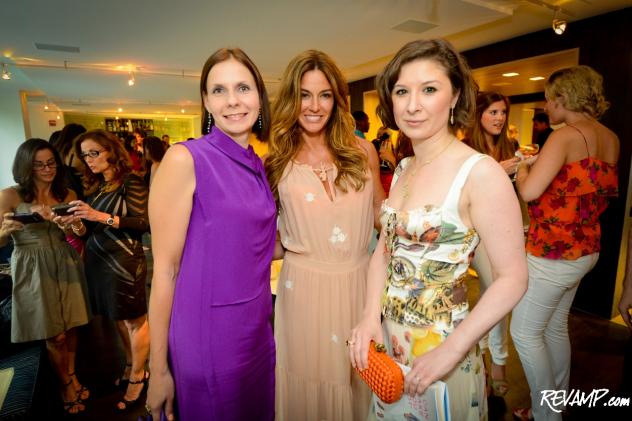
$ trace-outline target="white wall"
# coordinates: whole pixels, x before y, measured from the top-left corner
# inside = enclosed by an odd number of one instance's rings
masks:
[[[20,90],[24,90],[33,89],[32,83],[24,74],[13,66],[9,68],[12,74],[12,79],[7,81],[0,79],[0,189],[14,184],[12,173],[12,165],[16,150],[21,143],[25,140],[25,134],[20,102]]]
[[[53,132],[60,130],[64,127],[64,116],[62,112],[56,111],[57,107],[53,104],[49,102],[49,110],[44,110],[44,102],[29,102],[28,105],[29,120],[31,132],[31,137],[48,140]],[[49,120],[54,121],[55,126],[49,126]],[[56,119],[58,114],[61,119]]]

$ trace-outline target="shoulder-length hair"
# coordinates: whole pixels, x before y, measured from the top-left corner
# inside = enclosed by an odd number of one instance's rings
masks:
[[[406,64],[421,59],[432,60],[442,66],[451,83],[453,95],[459,95],[453,111],[453,124],[449,123],[449,130],[455,135],[458,129],[464,129],[469,126],[475,110],[475,100],[477,85],[464,58],[460,55],[448,41],[441,39],[433,39],[431,40],[418,40],[410,42],[401,48],[376,78],[376,87],[379,98],[379,104],[377,108],[377,113],[382,122],[391,129],[398,130],[393,113],[392,90],[399,77],[402,67]]]
[[[563,106],[568,110],[578,112],[585,113],[598,120],[609,107],[609,103],[605,99],[603,88],[603,78],[600,74],[590,67],[585,65],[579,65],[573,67],[557,70],[550,75],[545,85],[545,94],[548,99],[554,99],[559,98]]]
[[[201,131],[204,136],[210,132],[209,127],[215,126],[215,121],[211,120],[211,116],[204,104],[204,97],[207,93],[207,82],[208,76],[212,68],[217,64],[228,60],[233,59],[245,66],[253,76],[259,97],[261,122],[261,128],[257,120],[251,129],[258,139],[264,142],[268,140],[270,128],[270,106],[267,91],[262,77],[258,69],[252,60],[248,57],[244,51],[238,48],[221,48],[213,53],[207,60],[203,67],[200,80],[200,93],[202,101],[201,109],[202,113],[201,121],[202,123]],[[209,125],[209,119],[211,124]]]
[[[101,129],[95,129],[86,132],[77,137],[74,147],[76,156],[82,157],[81,144],[87,140],[91,140],[97,143],[105,150],[109,152],[107,162],[113,167],[113,177],[109,187],[105,191],[112,191],[119,187],[124,177],[131,172],[131,165],[129,155],[125,149],[122,142],[113,134]],[[81,158],[84,165],[83,175],[85,195],[87,196],[93,193],[104,179],[102,174],[94,174],[85,163],[85,159]]]
[[[355,122],[350,113],[348,101],[348,85],[342,73],[332,59],[325,53],[315,50],[308,50],[294,57],[287,66],[281,81],[277,98],[273,106],[273,119],[268,156],[265,163],[266,172],[272,192],[278,202],[278,186],[286,166],[297,154],[302,143],[299,116],[301,108],[301,81],[307,71],[318,70],[322,72],[331,86],[334,98],[334,106],[325,128],[325,140],[338,171],[334,184],[345,193],[349,185],[358,191],[364,188],[368,163],[367,157],[358,145],[354,134]]]
[[[498,92],[479,92],[477,96],[475,119],[472,125],[467,132],[465,143],[477,151],[491,156],[498,161],[502,161],[512,158],[516,151],[515,143],[508,138],[509,113],[510,105],[508,98]],[[485,131],[481,122],[484,112],[494,103],[500,101],[504,102],[507,114],[505,122],[499,135],[493,136],[494,150],[490,149],[489,145],[485,139]]]
[[[14,160],[12,169],[13,177],[18,186],[17,191],[24,202],[31,203],[35,198],[35,186],[33,174],[35,157],[36,153],[42,150],[50,150],[56,162],[56,173],[51,186],[51,191],[54,197],[60,202],[64,200],[68,193],[65,180],[65,174],[62,161],[58,152],[50,143],[45,140],[37,138],[32,138],[27,140],[18,147]]]

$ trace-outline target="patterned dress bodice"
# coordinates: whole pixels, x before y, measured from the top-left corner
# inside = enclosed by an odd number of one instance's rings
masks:
[[[485,155],[477,154],[466,159],[457,173],[444,202],[441,206],[428,205],[414,210],[402,211],[389,207],[386,201],[382,205],[380,218],[386,235],[386,253],[390,256],[387,268],[387,279],[382,299],[382,313],[385,318],[406,326],[429,328],[444,335],[452,331],[468,312],[466,288],[463,281],[479,240],[475,230],[464,225],[458,213],[458,205],[462,188],[471,169]],[[411,160],[407,158],[401,162],[394,175],[393,185]]]

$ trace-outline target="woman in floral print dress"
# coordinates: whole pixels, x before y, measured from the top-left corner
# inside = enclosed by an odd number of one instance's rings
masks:
[[[484,373],[478,340],[516,305],[526,288],[526,267],[520,209],[510,181],[497,161],[475,151],[455,138],[456,130],[469,122],[475,106],[474,84],[466,64],[450,44],[443,40],[420,40],[404,45],[377,78],[376,86],[380,97],[379,117],[392,128],[400,128],[411,140],[415,156],[401,161],[394,177],[391,193],[381,210],[382,234],[369,266],[367,301],[362,320],[352,332],[350,354],[353,365],[362,369],[366,368],[369,341],[384,342],[390,355],[412,369],[405,376],[404,390],[411,395],[423,393],[433,382],[442,379],[447,385],[450,417],[454,420],[487,420]],[[495,278],[474,309],[469,313],[464,279],[479,238],[485,243]]]
[[[375,208],[379,209],[383,194],[379,178],[377,154],[371,143],[357,138],[353,134],[354,124],[348,108],[346,82],[333,61],[325,53],[312,50],[300,54],[290,62],[282,80],[280,90],[274,106],[269,155],[266,160],[266,169],[271,188],[279,203],[279,247],[284,249],[284,262],[278,283],[275,316],[275,338],[277,346],[276,393],[276,420],[336,421],[365,420],[369,404],[369,391],[350,366],[345,343],[353,326],[359,321],[365,298],[369,243],[375,220]]]

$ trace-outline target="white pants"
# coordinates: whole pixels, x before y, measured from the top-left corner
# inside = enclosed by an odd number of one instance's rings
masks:
[[[506,365],[508,354],[508,342],[507,325],[508,317],[504,316],[489,332],[489,333],[482,338],[479,344],[482,350],[489,348],[492,362],[497,365]],[[480,283],[480,295],[482,296],[493,281],[493,277],[489,260],[487,253],[481,242],[476,249],[474,258],[472,262],[472,266],[477,272]]]
[[[561,414],[550,409],[546,402],[541,402],[542,390],[568,390],[570,373],[570,345],[567,326],[568,314],[580,281],[586,273],[592,269],[598,260],[599,252],[574,260],[555,260],[527,255],[529,279],[527,292],[512,312],[511,334],[518,353],[531,391],[532,412],[536,421],[545,420],[562,420]],[[559,406],[558,410],[565,409]]]

